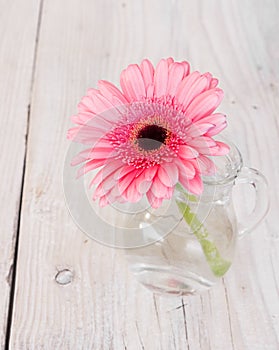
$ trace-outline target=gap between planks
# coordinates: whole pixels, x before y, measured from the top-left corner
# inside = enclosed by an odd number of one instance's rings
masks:
[[[29,93],[29,101],[27,111],[27,119],[25,137],[25,144],[23,165],[22,174],[22,178],[19,199],[17,220],[16,225],[15,238],[14,259],[9,272],[10,286],[10,293],[8,311],[6,329],[5,350],[9,350],[10,338],[13,313],[14,297],[15,293],[16,277],[18,254],[19,243],[20,229],[21,218],[22,202],[23,197],[25,180],[26,164],[27,153],[28,143],[28,138],[30,126],[30,120],[32,105],[32,100],[33,90],[35,78],[37,59],[37,55],[39,42],[41,25],[43,9],[43,1],[45,0],[40,0],[38,15],[37,26],[34,49],[32,66],[30,86]]]

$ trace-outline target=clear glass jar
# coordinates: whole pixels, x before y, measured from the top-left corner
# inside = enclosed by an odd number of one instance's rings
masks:
[[[227,272],[232,262],[237,239],[257,225],[267,213],[269,203],[267,193],[267,184],[265,178],[256,170],[242,166],[242,158],[238,149],[231,143],[226,140],[230,147],[229,155],[214,157],[216,172],[214,176],[203,178],[204,186],[203,194],[198,197],[189,194],[178,184],[171,200],[166,200],[160,208],[156,209],[152,208],[145,197],[139,203],[117,203],[102,208],[96,203],[91,200],[88,183],[92,177],[92,173],[85,183],[76,181],[74,169],[66,168],[64,174],[64,185],[66,200],[71,214],[79,227],[91,238],[110,247],[123,248],[130,268],[140,283],[155,292],[178,295],[193,294],[204,290],[212,286]],[[240,183],[248,184],[255,190],[256,198],[251,212],[242,223],[237,222],[234,206],[238,202],[232,199],[233,188]],[[76,147],[68,155],[69,161],[77,152]],[[66,160],[66,164],[71,162]]]
[[[168,234],[152,244],[144,247],[126,250],[126,255],[131,269],[138,280],[152,291],[178,295],[194,294],[210,287],[218,281],[227,271],[232,263],[237,239],[249,231],[263,219],[267,212],[269,204],[267,193],[267,184],[265,179],[257,170],[242,167],[242,158],[236,146],[226,141],[230,146],[230,153],[225,156],[214,158],[217,172],[213,177],[204,177],[204,193],[199,197],[189,195],[178,185],[167,212],[164,217],[170,216],[177,224]],[[238,223],[234,208],[232,189],[239,183],[249,184],[255,189],[256,195],[255,205],[250,214],[245,217],[245,222]]]

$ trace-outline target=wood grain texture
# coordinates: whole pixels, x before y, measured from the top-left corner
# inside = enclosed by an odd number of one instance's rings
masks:
[[[32,76],[39,4],[37,0],[31,0],[25,4],[18,0],[11,2],[0,2],[1,11],[0,16],[0,116],[1,123],[0,134],[0,147],[1,151],[0,166],[1,171],[0,198],[1,207],[0,214],[1,231],[0,246],[1,253],[0,258],[0,349],[4,346],[7,323],[9,302],[13,273],[14,255],[17,237],[19,215],[26,143],[26,137],[32,80]]]
[[[279,205],[277,177],[279,168],[278,151],[279,146],[277,112],[279,105],[278,95],[279,51],[277,36],[279,29],[279,9],[276,1],[171,1],[164,0],[138,1],[112,1],[44,0],[33,93],[31,102],[26,171],[22,209],[15,295],[10,344],[11,349],[126,349],[251,350],[279,350],[279,278],[276,268],[279,264],[279,240],[277,234],[276,209]],[[240,242],[234,265],[223,282],[201,296],[180,299],[156,297],[137,283],[128,271],[121,252],[105,247],[87,239],[75,226],[65,207],[62,184],[63,163],[68,146],[65,135],[70,123],[68,116],[76,111],[75,105],[88,87],[95,86],[98,79],[107,79],[117,83],[119,73],[128,63],[137,62],[148,55],[155,63],[161,56],[173,56],[177,59],[187,59],[194,64],[194,69],[209,70],[219,77],[227,94],[221,108],[228,113],[230,126],[227,133],[232,136],[241,149],[246,163],[262,170],[272,185],[272,210],[266,222],[258,227],[254,234]],[[57,274],[62,271],[57,281]]]

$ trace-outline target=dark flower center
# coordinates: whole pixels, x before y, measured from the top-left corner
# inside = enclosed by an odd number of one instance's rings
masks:
[[[162,127],[155,124],[153,125],[147,125],[145,126],[138,132],[137,137],[138,146],[142,149],[147,151],[159,149],[160,148],[162,144],[164,144],[167,138],[168,134],[167,130],[163,127]]]

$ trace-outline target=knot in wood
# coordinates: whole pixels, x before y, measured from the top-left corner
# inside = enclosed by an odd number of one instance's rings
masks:
[[[60,271],[59,270],[55,277],[55,281],[59,284],[62,285],[66,285],[71,283],[73,279],[73,272],[71,270],[67,269],[64,269]]]

